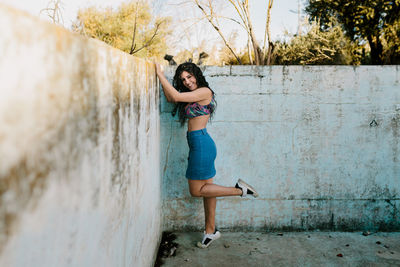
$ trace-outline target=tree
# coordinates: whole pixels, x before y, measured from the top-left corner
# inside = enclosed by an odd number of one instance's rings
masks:
[[[210,0],[205,4],[206,5],[208,9],[208,14],[207,12],[203,6],[204,4],[203,4],[198,0],[194,0],[195,3],[204,15],[205,17],[210,23],[213,27],[218,33],[222,39],[225,45],[231,52],[235,57],[239,63],[241,65],[241,61],[221,31],[219,26],[218,25],[218,17],[214,12],[214,8],[212,4],[212,1]]]
[[[360,63],[361,58],[358,46],[352,42],[344,33],[340,25],[329,23],[329,30],[321,31],[319,23],[313,22],[309,27],[306,34],[293,36],[288,43],[275,43],[275,47],[273,58],[275,64],[294,65],[337,65],[342,64],[346,65],[351,64],[356,65]]]
[[[265,33],[264,38],[263,53],[265,56],[266,46],[266,42],[268,39],[268,48],[266,62],[267,65],[270,65],[271,61],[272,51],[274,46],[272,40],[271,42],[270,25],[270,21],[271,13],[270,13],[272,8],[273,0],[269,0],[268,5],[267,11]]]
[[[101,40],[112,46],[139,57],[149,57],[154,56],[159,58],[163,57],[167,49],[165,38],[170,32],[169,26],[171,19],[167,17],[156,17],[152,15],[149,5],[143,1],[132,1],[127,3],[123,3],[115,10],[110,8],[100,9],[92,7],[81,10],[78,13],[77,21],[73,25],[73,30],[87,36]]]
[[[384,49],[383,44],[385,41],[385,34],[394,24],[398,22],[400,14],[400,0],[361,0],[357,1],[339,0],[309,0],[305,10],[310,16],[310,20],[320,20],[321,30],[327,30],[332,17],[336,18],[343,27],[347,36],[357,42],[367,41],[370,48],[370,56],[372,64],[383,64],[384,54],[383,56]]]
[[[227,48],[223,46],[222,45],[218,52],[219,65],[230,65],[247,64],[251,64],[249,55],[248,54],[248,49],[246,53],[241,51],[237,53],[237,57],[240,59],[238,61]],[[237,39],[238,35],[237,31],[233,31],[228,37],[228,42],[234,45],[236,44]]]
[[[45,12],[48,17],[50,18],[53,23],[62,25],[64,22],[62,13],[63,5],[62,1],[60,0],[50,0],[48,3],[47,7],[41,10],[40,13],[40,14]]]
[[[231,52],[239,63],[242,64],[242,61],[235,51],[233,49],[220,29],[218,19],[222,18],[230,20],[238,24],[246,31],[248,38],[248,53],[250,64],[253,64],[252,55],[253,53],[254,57],[254,62],[256,65],[260,65],[264,64],[265,54],[265,49],[263,50],[261,49],[259,44],[254,33],[252,22],[249,10],[249,0],[229,0],[227,1],[235,11],[239,19],[233,18],[229,18],[222,16],[218,15],[215,11],[213,5],[214,0],[199,1],[201,0],[193,0],[196,5],[201,11],[204,15],[204,19],[205,17],[222,38],[226,46]],[[270,39],[269,29],[270,19],[270,10],[271,10],[273,1],[269,0],[267,11],[266,36],[263,38],[266,39],[268,35],[269,52],[270,51],[272,43]],[[264,43],[264,49],[265,47],[265,41]]]
[[[383,52],[384,56],[383,61],[384,64],[400,64],[400,19],[399,19],[392,25],[391,25],[384,30],[384,37],[385,35],[383,46],[384,46],[384,50]]]
[[[247,0],[229,0],[229,1],[236,11],[239,16],[241,23],[240,23],[246,31],[251,44],[253,48],[253,51],[256,65],[262,65],[264,62],[264,54],[259,45],[254,33],[251,19],[249,9],[249,1]]]

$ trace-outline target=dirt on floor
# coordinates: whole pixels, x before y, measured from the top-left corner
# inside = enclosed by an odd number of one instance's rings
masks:
[[[240,232],[222,232],[222,237],[214,242],[206,249],[201,249],[196,246],[197,242],[201,240],[203,234],[194,232],[187,232],[183,233],[168,233],[167,238],[166,250],[159,256],[163,261],[162,266],[204,266],[211,267],[216,266],[220,267],[227,266],[363,266],[400,266],[400,232],[389,233],[383,232],[376,233],[348,232],[298,232],[266,233],[252,232],[248,233]]]

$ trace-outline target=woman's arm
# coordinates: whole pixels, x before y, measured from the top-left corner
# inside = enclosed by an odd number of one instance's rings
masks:
[[[212,93],[209,89],[205,87],[199,88],[191,92],[184,92],[182,93],[176,90],[169,82],[166,78],[162,70],[160,65],[157,63],[155,63],[156,67],[156,73],[160,81],[163,88],[163,90],[168,102],[195,102],[200,101],[206,99],[208,99]]]
[[[165,96],[168,102],[175,102],[172,97],[171,90],[173,94],[173,90],[174,91],[178,92],[169,82],[166,78],[162,70],[160,65],[157,63],[155,63],[156,69],[156,73],[161,83],[164,93]],[[168,87],[168,89],[165,88]]]

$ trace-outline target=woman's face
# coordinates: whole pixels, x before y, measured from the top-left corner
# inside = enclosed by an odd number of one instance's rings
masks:
[[[183,85],[187,88],[192,91],[198,88],[197,84],[197,80],[196,80],[195,76],[190,73],[186,71],[183,71],[180,76],[180,78],[182,81]]]

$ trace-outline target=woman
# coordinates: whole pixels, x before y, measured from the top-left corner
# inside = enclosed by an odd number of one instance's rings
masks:
[[[205,214],[205,229],[202,241],[197,244],[200,248],[207,248],[211,243],[222,235],[215,227],[215,219],[216,197],[231,196],[241,196],[252,195],[254,198],[258,196],[257,192],[249,185],[239,179],[235,187],[226,187],[214,184],[213,179],[216,173],[214,163],[216,155],[216,147],[214,141],[207,132],[206,127],[209,119],[215,110],[216,104],[214,92],[210,89],[199,67],[192,63],[184,63],[178,66],[173,79],[173,87],[167,80],[160,66],[156,63],[156,73],[162,85],[167,101],[177,103],[172,115],[178,110],[179,118],[182,125],[188,120],[188,124],[187,139],[189,147],[189,155],[186,176],[188,180],[190,194],[194,197],[203,197],[204,210]]]

